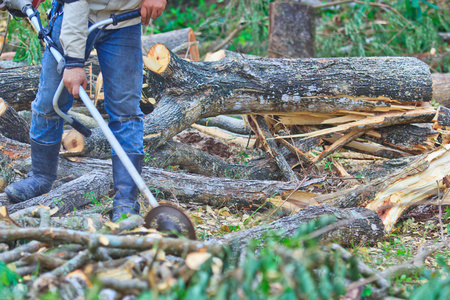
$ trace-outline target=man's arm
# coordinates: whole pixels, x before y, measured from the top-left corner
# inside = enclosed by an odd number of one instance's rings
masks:
[[[63,76],[63,83],[68,90],[75,98],[79,98],[79,88],[80,84],[85,89],[87,85],[87,78],[84,69],[86,42],[88,31],[88,26],[89,4],[86,0],[81,0],[70,3],[66,3],[64,6],[64,14],[60,38],[60,41],[65,51],[66,67]]]

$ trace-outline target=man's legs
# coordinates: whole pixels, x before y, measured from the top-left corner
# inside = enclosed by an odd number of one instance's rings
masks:
[[[139,173],[141,173],[144,155],[143,140],[143,114],[140,109],[139,104],[141,97],[143,78],[142,52],[140,39],[141,29],[140,24],[115,30],[107,30],[102,33],[95,44],[104,80],[105,102],[105,108],[110,117],[109,124],[110,128]],[[112,149],[113,176],[115,192],[113,203],[113,213],[112,220],[116,221],[124,214],[139,214],[139,204],[137,200],[138,189],[131,177],[113,150]]]
[[[57,64],[51,53],[46,49],[43,56],[39,87],[36,98],[32,103],[32,117],[30,133],[31,141],[32,175],[25,179],[14,183],[8,186],[5,191],[11,200],[15,202],[21,202],[43,194],[49,192],[56,177],[58,164],[58,156],[59,152],[64,120],[59,117],[54,111],[52,105],[53,97],[60,82],[62,77],[57,71]],[[67,112],[73,104],[73,97],[64,89],[59,102],[61,110]],[[59,37],[61,26],[62,16],[58,16],[53,27],[52,34],[52,38],[56,45],[61,49],[59,41]]]

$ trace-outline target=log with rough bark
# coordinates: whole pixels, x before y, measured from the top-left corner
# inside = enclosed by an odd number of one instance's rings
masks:
[[[147,51],[157,44],[162,44],[173,51],[178,54],[182,57],[186,57],[186,53],[189,53],[188,58],[194,61],[200,61],[198,46],[196,43],[196,39],[194,31],[190,28],[184,28],[186,29],[181,29],[163,33],[150,35],[142,37],[142,42],[144,49]]]
[[[219,116],[202,119],[195,123],[205,126],[217,127],[229,131],[240,134],[246,135],[250,134],[251,130],[249,126],[245,124],[245,123],[242,119],[238,119],[228,116],[219,115]]]
[[[254,227],[250,229],[228,234],[222,237],[207,240],[214,243],[227,244],[232,246],[235,251],[240,250],[246,246],[250,240],[254,239],[263,243],[271,236],[275,236],[287,238],[295,234],[301,225],[325,216],[335,218],[335,223],[324,229],[319,235],[324,242],[337,241],[341,244],[348,245],[375,244],[379,241],[384,238],[385,232],[383,224],[376,212],[362,208],[339,209],[332,207],[327,207],[312,206],[300,211],[293,215],[281,218],[271,223]]]
[[[185,173],[168,171],[144,166],[142,174],[144,180],[150,188],[157,189],[168,197],[173,195],[179,202],[206,204],[217,207],[228,206],[230,207],[256,209],[265,203],[268,198],[277,195],[283,195],[291,192],[297,188],[303,188],[322,181],[321,179],[313,179],[305,181],[300,187],[295,183],[278,181],[260,180],[240,180],[225,178],[208,177]],[[60,176],[72,175],[77,177],[95,170],[107,174],[111,174],[111,162],[97,159],[84,158],[77,162],[73,162],[66,160],[61,160],[60,169]]]
[[[269,8],[269,18],[270,22],[269,31],[269,47],[268,51],[270,57],[305,58],[314,57],[315,49],[314,50],[315,38],[315,9],[302,3],[290,1],[279,1],[270,3]]]
[[[143,90],[146,96],[158,100],[155,110],[144,118],[145,128],[145,142],[152,150],[157,147],[198,120],[207,117],[225,114],[273,114],[296,111],[328,113],[338,111],[389,111],[397,104],[407,102],[411,104],[430,101],[432,96],[431,79],[428,66],[417,59],[404,57],[342,58],[312,59],[298,59],[294,60],[276,59],[229,60],[225,58],[217,62],[187,62],[175,55],[163,45],[157,44],[151,50],[149,54],[157,63],[158,67],[147,71],[148,87]],[[427,121],[435,115],[424,108],[416,113],[407,113],[405,117],[387,115],[385,122],[380,122],[380,117],[373,120],[371,127],[375,128],[392,125]],[[91,137],[87,139],[81,155],[110,147],[100,131],[95,129]]]
[[[7,102],[0,98],[0,134],[8,138],[21,142],[25,143],[29,143],[29,127],[26,121],[21,117],[17,113]]]
[[[42,205],[52,207],[58,207],[58,214],[64,214],[80,208],[88,204],[92,203],[92,199],[84,194],[92,192],[92,196],[98,199],[108,194],[111,187],[112,180],[108,175],[98,171],[93,171],[58,187],[48,193],[17,204],[13,204],[7,205],[7,209],[11,213],[24,209],[31,206]]]
[[[29,110],[31,106],[31,102],[36,96],[38,88],[41,69],[41,65],[37,65],[33,66],[29,66],[9,69],[0,69],[0,96],[12,106],[16,111]]]
[[[176,166],[181,169],[191,173],[207,176],[226,177],[239,179],[262,180],[278,180],[281,176],[280,172],[273,158],[261,158],[254,160],[250,160],[246,165],[228,163],[214,156],[203,151],[198,150],[188,145],[173,141],[169,141],[154,151],[148,153],[147,165],[159,168],[166,168],[170,166]]]

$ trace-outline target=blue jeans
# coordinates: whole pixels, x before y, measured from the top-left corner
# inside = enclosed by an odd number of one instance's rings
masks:
[[[109,116],[109,126],[127,154],[144,154],[143,141],[143,114],[139,106],[141,95],[143,79],[143,68],[141,44],[141,26],[140,24],[123,28],[102,31],[93,44],[99,30],[93,31],[87,39],[86,59],[92,47],[96,48],[99,62],[104,80],[105,108]],[[43,56],[39,87],[36,98],[32,103],[32,118],[30,136],[34,141],[43,144],[53,144],[59,142],[62,136],[64,121],[53,109],[52,100],[58,86],[63,76],[57,72],[57,64],[50,51],[46,50]],[[59,107],[65,113],[70,109],[73,103],[73,96],[64,88],[59,101]],[[62,49],[59,39],[63,15],[59,15],[54,22],[51,37],[58,48]]]

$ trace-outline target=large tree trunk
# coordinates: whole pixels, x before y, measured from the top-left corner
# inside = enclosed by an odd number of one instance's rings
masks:
[[[208,177],[192,174],[168,171],[144,166],[142,174],[143,179],[150,188],[157,190],[167,198],[172,196],[181,202],[192,203],[194,202],[219,207],[226,206],[240,209],[245,208],[254,210],[264,204],[267,199],[275,195],[281,195],[291,192],[295,189],[305,187],[315,183],[321,182],[321,179],[314,179],[305,181],[300,185],[296,183],[278,181],[260,180],[241,180],[226,178]],[[59,175],[62,177],[71,176],[77,177],[95,170],[107,174],[111,174],[111,162],[102,160],[85,158],[78,161],[80,162],[71,162],[67,160],[61,160]]]
[[[155,110],[144,118],[145,126],[145,139],[149,149],[154,149],[201,118],[225,114],[248,114],[252,113],[269,114],[298,111],[328,113],[338,111],[380,111],[400,102],[429,102],[432,97],[431,79],[428,66],[416,58],[396,57],[308,59],[287,60],[283,59],[222,60],[217,62],[187,62],[173,54],[164,45],[155,45],[151,51],[158,71],[147,71],[149,87],[143,90],[147,97],[156,99],[157,103]],[[85,147],[81,154],[103,149],[108,144],[99,129],[95,129],[91,138],[86,139]],[[400,124],[429,121],[433,118],[433,112],[412,113],[403,118],[394,119]],[[373,122],[372,128],[382,127],[392,125],[391,118],[387,118],[385,123]]]
[[[8,138],[19,141],[19,142],[28,143],[30,142],[29,133],[29,127],[27,122],[17,114],[18,113],[1,98],[0,97],[0,134]]]

